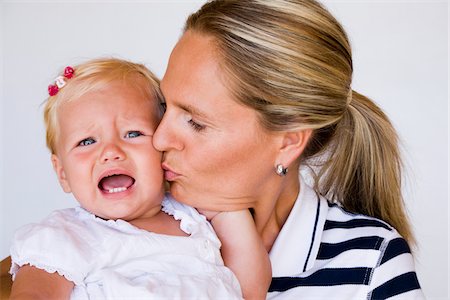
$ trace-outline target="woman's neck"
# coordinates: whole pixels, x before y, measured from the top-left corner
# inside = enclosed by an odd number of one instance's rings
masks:
[[[255,207],[254,217],[256,226],[259,233],[267,250],[270,251],[278,235],[286,221],[298,196],[300,188],[298,173],[292,173],[287,175],[283,180],[278,191],[276,191],[272,194],[267,196],[263,201],[260,201],[258,207]]]

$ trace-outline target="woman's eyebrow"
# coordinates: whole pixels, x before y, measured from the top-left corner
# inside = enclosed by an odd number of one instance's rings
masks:
[[[201,118],[206,119],[208,118],[207,114],[203,112],[197,108],[190,105],[178,104],[178,108],[179,107],[184,110],[190,113],[191,114]]]

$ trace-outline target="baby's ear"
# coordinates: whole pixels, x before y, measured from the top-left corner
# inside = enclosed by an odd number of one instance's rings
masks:
[[[64,192],[68,193],[72,192],[68,181],[66,177],[62,163],[57,155],[53,154],[52,153],[51,159],[54,170],[57,176],[59,182]]]

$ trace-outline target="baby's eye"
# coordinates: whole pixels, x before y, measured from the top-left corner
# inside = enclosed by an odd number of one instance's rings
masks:
[[[126,133],[125,138],[135,138],[139,136],[142,136],[143,134],[142,132],[138,131],[130,131]]]
[[[96,141],[92,138],[88,138],[81,140],[78,144],[78,146],[87,146],[95,143]]]

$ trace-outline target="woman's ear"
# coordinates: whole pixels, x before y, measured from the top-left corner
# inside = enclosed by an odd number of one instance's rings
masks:
[[[68,181],[66,177],[62,163],[57,155],[53,154],[52,153],[51,159],[53,167],[54,170],[57,176],[59,182],[64,192],[68,193],[72,192]]]
[[[311,137],[312,133],[312,129],[305,129],[303,130],[294,131],[290,132],[286,132],[282,134],[282,141],[277,160],[276,165],[280,164],[284,167],[290,166],[292,162],[296,161],[298,157],[300,157],[308,142]]]

